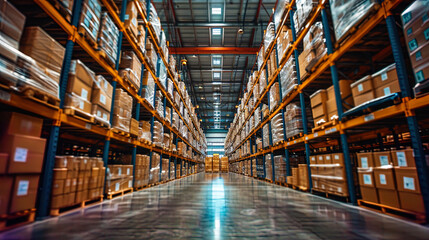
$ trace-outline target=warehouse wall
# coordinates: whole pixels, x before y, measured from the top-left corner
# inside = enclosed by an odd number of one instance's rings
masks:
[[[207,155],[211,156],[214,154],[218,154],[222,156],[224,155],[224,144],[225,138],[227,134],[227,130],[211,129],[213,130],[206,130],[205,135],[206,135],[207,143]]]

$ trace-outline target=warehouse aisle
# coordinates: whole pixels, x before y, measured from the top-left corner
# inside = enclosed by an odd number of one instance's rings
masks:
[[[356,208],[351,208],[338,203],[282,187],[232,173],[217,175],[201,173],[142,191],[76,212],[62,217],[54,218],[8,232],[0,236],[0,239],[139,239],[147,238],[166,239],[187,239],[191,238],[212,239],[244,238],[315,239],[422,239],[429,234],[429,229],[416,225]]]

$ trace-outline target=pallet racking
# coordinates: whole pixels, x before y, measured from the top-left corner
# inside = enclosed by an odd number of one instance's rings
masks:
[[[322,148],[334,149],[344,153],[348,188],[350,200],[353,204],[357,204],[357,197],[353,175],[353,161],[350,151],[355,151],[362,148],[360,142],[370,140],[383,148],[382,136],[389,134],[394,135],[396,148],[401,143],[411,145],[414,150],[414,155],[425,208],[426,220],[429,216],[429,196],[428,173],[419,125],[424,129],[427,125],[423,112],[429,105],[429,95],[418,98],[413,98],[411,93],[407,68],[406,59],[403,54],[404,47],[397,29],[395,16],[406,7],[409,2],[400,0],[386,0],[381,2],[354,30],[349,32],[346,39],[334,45],[331,39],[329,16],[329,4],[327,0],[320,0],[305,24],[304,29],[297,35],[295,29],[293,17],[295,10],[296,0],[290,0],[280,24],[277,28],[274,41],[269,47],[261,69],[268,71],[267,62],[273,50],[276,54],[277,62],[277,69],[271,77],[266,76],[266,86],[247,116],[242,122],[246,123],[258,108],[262,109],[262,103],[270,104],[270,88],[274,83],[278,83],[281,103],[264,119],[261,112],[262,121],[245,136],[241,137],[245,124],[239,123],[238,118],[243,116],[236,115],[227,136],[225,143],[226,154],[230,159],[230,163],[235,163],[250,160],[252,177],[254,167],[251,159],[262,157],[264,163],[268,153],[273,161],[273,154],[282,152],[286,159],[286,174],[290,177],[290,154],[298,152],[304,155],[308,166],[309,189],[312,190],[312,183],[309,157],[315,149]],[[338,69],[345,70],[340,61],[350,61],[356,65],[366,63],[365,56],[376,62],[391,57],[396,64],[401,94],[379,102],[379,104],[385,103],[388,107],[368,111],[369,107],[357,109],[359,113],[353,112],[354,118],[350,118],[351,112],[344,113],[338,81],[346,75]],[[281,83],[279,76],[281,70],[290,56],[294,56],[297,61],[301,49],[301,45],[304,37],[316,20],[322,21],[328,55],[318,61],[308,77],[303,82],[300,78],[300,65],[296,64],[298,84],[287,96],[282,96]],[[329,82],[334,85],[339,121],[330,126],[312,132],[308,130],[306,110],[310,106],[306,100],[306,94],[312,93],[318,89],[328,86]],[[284,133],[284,143],[273,146],[270,120],[278,113],[282,114],[284,121],[284,108],[291,102],[296,99],[300,102],[302,118],[304,128],[302,135],[292,139],[287,139]],[[276,41],[279,37],[280,28],[285,25],[292,29],[293,42],[286,50],[283,56],[277,56]],[[270,147],[258,151],[255,139],[260,133],[265,124],[269,124],[270,132]],[[375,43],[377,50],[366,48],[364,43],[370,40],[367,36],[372,34],[386,40],[384,45]],[[246,107],[252,95],[254,86],[261,80],[261,71],[259,71],[254,85],[248,90],[247,95],[242,101],[242,106]],[[398,133],[402,132],[410,131],[411,139],[402,142],[398,141]],[[240,149],[250,141],[250,154],[240,155]],[[366,54],[357,55],[352,53],[359,52],[359,48],[368,49],[362,51],[372,51],[370,55]],[[266,175],[264,164],[264,177]],[[354,57],[354,61],[349,60]]]

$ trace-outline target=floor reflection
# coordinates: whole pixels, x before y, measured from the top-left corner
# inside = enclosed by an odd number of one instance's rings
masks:
[[[429,232],[427,228],[332,201],[232,173],[226,174],[208,174],[202,173],[141,191],[110,201],[65,215],[26,226],[0,235],[0,239],[119,239],[233,239],[237,238],[252,239],[266,238],[271,239],[427,239]]]

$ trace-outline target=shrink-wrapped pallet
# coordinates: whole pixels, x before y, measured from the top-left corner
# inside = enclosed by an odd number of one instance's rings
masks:
[[[160,122],[156,121],[154,121],[153,132],[153,142],[156,146],[161,147],[162,147],[163,141],[164,132],[163,130],[163,126]]]
[[[273,111],[277,106],[280,102],[279,87],[279,86],[278,82],[275,82],[271,87],[269,93],[269,99],[270,107],[270,111]]]
[[[106,56],[106,60],[112,65],[116,64],[117,55],[117,51],[119,36],[119,31],[115,24],[109,16],[108,12],[103,12],[101,15],[101,22],[100,29],[98,35],[98,45],[100,49]]]
[[[142,65],[136,54],[132,51],[123,51],[122,54],[120,66],[119,75],[123,78],[127,80],[137,89],[141,88],[140,87],[141,73],[141,69]]]
[[[271,123],[272,133],[273,144],[275,144],[279,142],[284,140],[284,132],[283,117],[281,112],[279,113],[278,113],[271,119]]]

